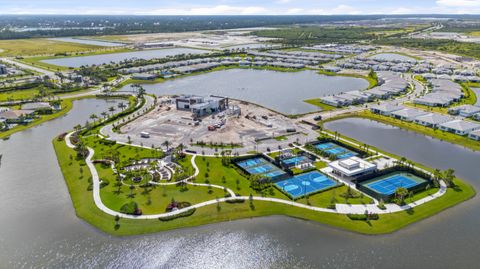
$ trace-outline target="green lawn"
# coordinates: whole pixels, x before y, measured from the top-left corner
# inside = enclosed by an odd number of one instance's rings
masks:
[[[72,53],[96,50],[97,49],[102,49],[103,47],[92,45],[83,44],[66,42],[62,42],[53,40],[45,39],[40,39],[27,39],[5,40],[0,40],[0,49],[4,50],[0,52],[0,56],[14,56],[37,55],[51,55],[59,53]]]
[[[33,89],[16,90],[14,91],[0,92],[0,102],[13,100],[11,101],[26,99],[31,99],[35,97],[35,96],[39,94],[39,92],[38,88],[31,88]]]
[[[236,204],[221,203],[219,208],[215,205],[200,208],[191,217],[181,218],[166,222],[155,220],[133,220],[121,219],[119,229],[115,228],[114,217],[101,212],[94,204],[91,192],[87,191],[89,174],[83,161],[70,160],[67,156],[74,155],[74,151],[66,147],[63,141],[58,141],[54,139],[53,143],[61,169],[65,178],[77,215],[93,225],[108,233],[116,235],[130,235],[162,231],[176,228],[196,226],[211,223],[251,217],[275,215],[284,215],[311,220],[353,231],[369,234],[375,234],[392,232],[414,222],[432,215],[474,196],[475,192],[471,186],[461,181],[456,181],[458,186],[457,190],[449,189],[444,196],[429,203],[418,207],[411,211],[385,215],[381,215],[380,220],[369,223],[358,221],[352,221],[347,216],[328,213],[322,213],[269,202],[254,201],[254,209],[251,208],[248,202]],[[228,168],[222,169],[220,159],[207,158],[203,160],[200,156],[196,161],[203,173],[206,169],[207,161],[212,169],[209,174],[210,183],[222,183],[222,175],[239,179],[240,193],[248,193],[249,183],[246,179],[242,181],[242,177],[234,169]],[[331,197],[331,193],[322,195],[310,197],[311,202],[325,203],[325,199]],[[226,186],[236,187],[236,180],[227,180]],[[84,170],[84,175],[81,179],[79,170],[82,165]],[[201,175],[197,178],[198,182],[206,179]],[[199,188],[200,196],[207,193]],[[157,205],[161,208],[163,204],[159,200]],[[174,188],[172,194],[177,193]],[[283,195],[279,193],[275,196]]]
[[[101,165],[96,165],[100,179],[108,179],[111,184],[101,189],[101,194],[102,200],[106,206],[114,210],[119,211],[123,205],[132,201],[136,202],[144,214],[156,214],[165,212],[166,207],[173,200],[180,202],[188,202],[194,204],[226,196],[224,190],[216,188],[209,188],[201,186],[196,186],[188,185],[184,188],[175,185],[161,186],[154,186],[151,188],[144,188],[134,183],[135,189],[130,190],[129,185],[116,184],[113,172],[110,167],[105,167]]]
[[[87,146],[92,148],[95,152],[94,159],[102,159],[106,156],[111,156],[113,152],[113,154],[117,154],[120,160],[119,166],[122,167],[127,165],[131,163],[131,161],[146,158],[158,158],[163,156],[163,153],[160,151],[147,148],[134,147],[121,144],[107,145],[100,143],[101,139],[95,136],[90,136],[88,137],[82,138],[84,142]]]

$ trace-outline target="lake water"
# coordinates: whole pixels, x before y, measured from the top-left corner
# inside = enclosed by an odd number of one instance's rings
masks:
[[[65,42],[75,43],[82,44],[93,45],[107,47],[115,47],[126,46],[123,43],[111,42],[89,39],[84,39],[69,37],[61,37],[59,38],[51,38],[50,40]]]
[[[163,49],[147,50],[128,52],[119,53],[103,54],[87,56],[72,57],[53,59],[42,60],[42,62],[55,65],[69,67],[77,68],[82,66],[93,65],[100,65],[106,63],[115,62],[115,63],[126,60],[131,59],[143,59],[147,60],[155,58],[163,58],[169,56],[173,56],[183,54],[199,54],[208,53],[208,51],[204,50],[185,48],[171,48],[167,49]]]
[[[315,71],[281,72],[266,70],[240,69],[228,69],[230,70],[219,71],[198,75],[169,80],[165,82],[156,84],[147,84],[143,85],[147,92],[159,95],[185,94],[206,95],[221,95],[256,103],[285,114],[301,114],[321,110],[317,107],[303,102],[303,100],[315,98],[347,91],[367,89],[369,83],[364,79],[348,77],[319,75]],[[129,90],[132,85],[128,85],[122,90]]]
[[[51,142],[55,136],[88,119],[91,113],[98,114],[114,104],[101,100],[88,99],[75,102],[73,110],[63,117],[14,135],[7,141],[0,141],[0,152],[4,155],[0,172],[0,261],[0,268],[38,267],[52,268],[286,268],[476,268],[478,264],[478,251],[480,216],[480,206],[477,198],[389,235],[367,236],[344,231],[308,221],[278,216],[242,220],[148,235],[125,237],[113,237],[103,233],[76,217],[63,177],[57,163]],[[418,159],[435,167],[452,167],[465,179],[479,187],[479,154],[462,148],[390,127],[362,121],[358,122],[347,120],[329,123],[329,128],[343,129],[345,133],[374,145],[385,145],[393,152],[413,160]]]
[[[371,56],[370,58],[375,59],[388,60],[393,61],[391,60],[408,61],[413,61],[417,60],[415,58],[404,55],[393,53],[382,53]]]

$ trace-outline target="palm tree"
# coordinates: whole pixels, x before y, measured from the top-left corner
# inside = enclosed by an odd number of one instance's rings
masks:
[[[90,116],[90,120],[91,118],[95,124],[95,120],[99,117],[95,114],[91,114]]]
[[[109,107],[109,110],[113,116],[113,112],[116,110],[114,106],[110,106],[112,107]]]
[[[161,145],[166,147],[166,151],[170,150],[169,149],[170,143],[168,140],[166,140],[162,143],[163,144]]]
[[[103,112],[100,114],[104,117],[102,118],[106,118],[108,115],[108,113],[107,112]]]
[[[124,102],[120,102],[118,105],[118,107],[122,110],[123,110],[127,107],[126,106]]]
[[[442,173],[443,179],[447,186],[448,187],[453,187],[454,185],[455,172],[454,169],[450,169],[452,168],[448,169]]]
[[[78,132],[80,129],[81,131],[81,127],[82,128],[80,124],[78,124],[74,126],[74,130]]]

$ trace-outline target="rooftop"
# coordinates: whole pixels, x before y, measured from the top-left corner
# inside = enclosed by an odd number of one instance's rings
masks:
[[[439,124],[444,123],[450,121],[454,120],[453,119],[452,117],[435,113],[431,113],[429,114],[420,116],[415,119],[420,121],[425,122],[432,124]]]
[[[427,114],[425,111],[411,108],[406,108],[404,109],[392,112],[393,115],[396,115],[401,117],[410,118],[415,118],[419,116]]]
[[[341,173],[350,177],[361,174],[365,172],[374,170],[378,167],[374,164],[369,162],[362,159],[358,157],[354,156],[346,159],[334,161],[328,164],[331,168],[337,171],[341,172]]]
[[[442,124],[440,125],[443,126],[443,127],[455,130],[462,131],[468,131],[468,130],[480,128],[480,124],[475,123],[473,122],[462,120],[453,120]]]

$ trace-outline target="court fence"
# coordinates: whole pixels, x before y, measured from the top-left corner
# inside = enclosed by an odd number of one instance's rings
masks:
[[[351,180],[354,182],[357,189],[378,200],[382,200],[386,202],[391,202],[395,197],[395,193],[387,195],[379,193],[367,187],[361,183],[390,174],[397,172],[406,172],[412,174],[425,180],[425,181],[410,188],[407,190],[414,193],[425,190],[428,185],[432,185],[433,179],[431,175],[413,168],[411,167],[397,165],[397,166],[390,167],[382,170],[378,170],[372,173],[357,177],[355,180]]]
[[[316,145],[327,143],[332,143],[344,148],[352,152],[353,152],[357,153],[359,158],[364,158],[369,156],[368,152],[365,151],[351,145],[343,142],[341,141],[326,137],[320,137],[315,141],[307,142],[306,144],[306,148],[322,156],[330,159],[333,160],[337,159],[336,155],[326,152],[328,151],[317,149]]]
[[[278,167],[272,159],[262,154],[254,154],[256,155],[243,156],[235,158],[232,159],[232,163],[234,163],[237,170],[241,174],[248,178],[251,174],[247,169],[239,165],[240,162],[245,161],[251,159],[261,158],[261,159],[265,160],[265,162],[270,164],[276,167],[280,170],[284,172],[283,174],[269,178],[265,177],[265,180],[271,180],[272,182],[276,182],[284,180],[291,177],[293,173],[289,170],[283,170]]]

